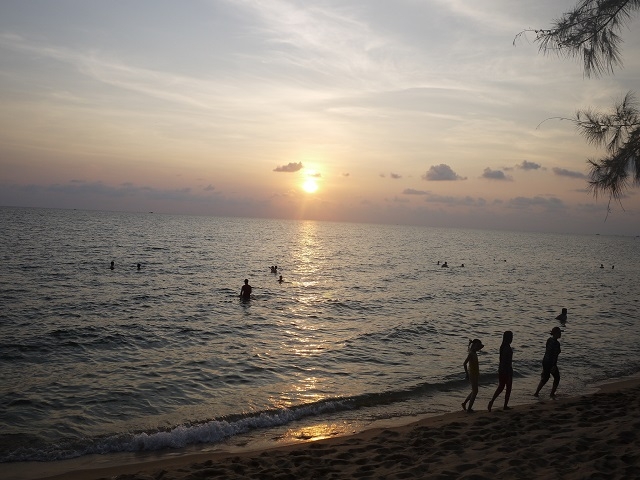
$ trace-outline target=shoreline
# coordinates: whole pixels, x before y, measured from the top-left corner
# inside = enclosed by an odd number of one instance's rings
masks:
[[[233,478],[423,478],[427,477],[460,478],[471,475],[475,478],[584,478],[596,475],[612,478],[630,478],[636,475],[640,462],[640,377],[634,376],[602,384],[595,394],[555,399],[541,398],[525,405],[517,405],[507,412],[501,409],[504,393],[498,399],[491,413],[477,405],[474,414],[459,411],[421,419],[405,425],[372,428],[355,434],[262,449],[236,448],[203,452],[168,451],[156,453],[96,455],[58,462],[2,464],[6,480],[87,480],[110,479],[123,480]]]

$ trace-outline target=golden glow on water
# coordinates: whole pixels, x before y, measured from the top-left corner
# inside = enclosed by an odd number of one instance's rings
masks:
[[[338,436],[350,434],[352,431],[347,424],[329,423],[321,423],[297,429],[288,429],[280,439],[287,441],[315,441]]]
[[[322,247],[318,242],[317,238],[318,234],[317,229],[317,223],[309,221],[301,224],[297,237],[297,247],[294,251],[294,263],[298,272],[303,275],[302,286],[310,286],[315,284],[317,276],[315,275],[320,269],[319,258],[322,253]],[[309,283],[304,277],[312,276],[315,279]]]
[[[326,247],[319,239],[319,227],[317,222],[302,222],[293,237],[294,245],[291,251],[291,264],[295,266],[292,275],[299,290],[296,300],[287,307],[288,318],[280,323],[281,338],[279,355],[287,356],[287,362],[297,367],[297,372],[278,385],[279,393],[270,398],[271,402],[279,408],[288,408],[293,406],[314,404],[328,398],[329,385],[322,368],[310,367],[315,362],[314,358],[320,357],[333,347],[326,334],[326,320],[319,314],[318,305],[324,301],[325,292],[319,274],[328,268],[326,261]],[[304,432],[289,434],[294,437],[307,438],[324,438],[325,434]]]

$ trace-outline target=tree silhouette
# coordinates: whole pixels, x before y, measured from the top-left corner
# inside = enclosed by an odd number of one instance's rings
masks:
[[[526,30],[517,35],[516,39],[529,31],[535,33],[535,42],[539,44],[539,51],[544,54],[553,53],[568,57],[582,57],[585,77],[613,74],[616,67],[623,67],[620,52],[621,38],[619,34],[640,10],[640,0],[580,0],[572,10],[564,14],[560,19],[554,20],[550,29]],[[612,112],[602,112],[589,109],[577,111],[575,117],[569,119],[575,124],[589,143],[605,148],[607,154],[596,160],[590,159],[589,188],[595,196],[608,194],[610,199],[620,200],[629,187],[640,184],[640,112],[633,92],[628,92],[614,107]]]

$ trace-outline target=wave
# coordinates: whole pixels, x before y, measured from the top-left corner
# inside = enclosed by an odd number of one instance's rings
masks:
[[[178,425],[171,428],[120,434],[94,438],[69,439],[49,444],[34,441],[33,437],[28,441],[22,442],[14,436],[10,442],[0,434],[0,445],[5,445],[0,454],[0,463],[32,461],[53,461],[69,459],[92,454],[103,454],[121,452],[146,452],[187,447],[199,444],[216,444],[235,436],[248,433],[257,430],[283,426],[306,418],[350,410],[382,406],[442,391],[458,388],[467,383],[463,380],[451,379],[439,384],[419,384],[407,389],[363,394],[354,396],[328,399],[292,407],[267,410],[248,414],[236,414],[223,418]]]

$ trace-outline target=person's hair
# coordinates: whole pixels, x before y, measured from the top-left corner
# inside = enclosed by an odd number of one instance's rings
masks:
[[[513,332],[511,331],[505,331],[503,334],[503,343],[514,340],[513,339]]]
[[[482,344],[482,343],[479,339],[475,338],[477,339],[469,340],[468,349],[468,351],[471,351],[472,345],[477,344]]]

